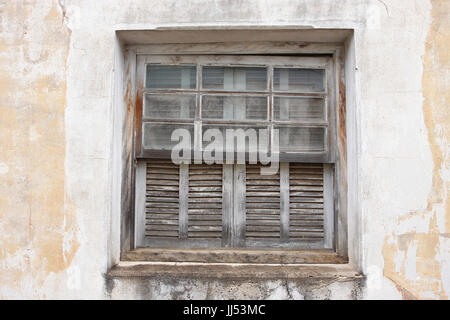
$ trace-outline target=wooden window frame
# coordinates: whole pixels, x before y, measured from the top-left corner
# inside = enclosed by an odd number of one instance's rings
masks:
[[[332,64],[328,67],[333,71],[327,73],[327,88],[331,100],[326,103],[336,108],[327,108],[329,120],[333,125],[327,136],[329,149],[327,156],[321,155],[317,157],[293,155],[285,157],[281,161],[318,162],[332,164],[332,176],[335,181],[333,189],[333,201],[336,235],[332,240],[331,250],[314,250],[314,254],[318,252],[323,255],[323,260],[315,258],[315,262],[320,261],[324,263],[342,263],[347,260],[346,209],[346,183],[345,142],[340,139],[336,129],[345,124],[345,114],[341,113],[343,105],[345,111],[345,101],[341,101],[341,94],[343,79],[343,45],[325,45],[321,46],[316,44],[312,49],[327,55]],[[128,46],[126,56],[126,66],[131,67],[132,72],[126,73],[127,83],[131,82],[135,99],[134,136],[134,141],[140,141],[141,136],[139,123],[142,119],[142,95],[145,90],[144,84],[137,75],[143,69],[138,67],[140,57],[146,55],[161,56],[161,54],[191,54],[195,45],[181,45],[160,45]],[[129,248],[122,246],[122,258],[126,260],[166,260],[161,254],[153,254],[145,249],[136,249],[134,242],[135,238],[134,230],[130,230],[128,242],[130,244]],[[274,43],[267,43],[262,47],[247,45],[252,50],[242,50],[246,45],[241,44],[235,45],[238,50],[250,54],[256,54],[264,55],[278,50],[280,44]],[[140,148],[139,144],[133,143],[133,151],[134,163],[132,176],[136,177],[137,164],[136,160],[148,157]],[[209,47],[203,43],[196,46],[205,54],[227,54],[232,45],[227,46],[228,52],[218,52],[217,46]],[[253,249],[233,250],[236,262],[243,262]],[[308,250],[300,250],[295,250],[293,261],[309,262],[304,258],[312,253]],[[283,53],[275,52],[281,54],[290,54],[299,53],[298,47],[293,42],[287,45],[283,43]],[[218,249],[208,249],[204,252],[197,250],[195,256],[207,254],[210,250],[222,252],[216,261],[229,260],[229,254]],[[268,262],[279,259],[278,255],[283,254],[283,250],[266,251]],[[180,253],[178,258],[171,257],[172,261],[192,261],[192,256],[186,257],[187,252]],[[133,177],[132,186],[132,200],[134,203],[134,196],[135,182]],[[313,54],[317,52],[299,52],[303,54]],[[151,157],[167,157],[162,154]],[[269,112],[272,112],[272,102],[271,100]],[[199,78],[197,79],[197,88],[200,84]],[[134,221],[134,211],[130,218]],[[178,249],[171,249],[172,253]],[[335,139],[331,144],[330,139]],[[223,65],[222,61],[217,65]],[[131,229],[135,229],[132,223]]]

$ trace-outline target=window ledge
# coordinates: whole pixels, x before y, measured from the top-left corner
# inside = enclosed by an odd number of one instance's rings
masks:
[[[136,277],[161,277],[215,279],[240,280],[283,279],[302,279],[309,278],[332,279],[338,281],[351,281],[363,277],[360,273],[355,270],[351,265],[347,264],[271,264],[248,264],[226,263],[196,263],[142,262],[121,261],[107,273],[107,278]]]
[[[157,262],[183,262],[206,263],[241,263],[264,264],[346,264],[348,260],[329,249],[231,249],[193,249],[145,248],[138,248],[124,254],[121,260],[130,261]]]

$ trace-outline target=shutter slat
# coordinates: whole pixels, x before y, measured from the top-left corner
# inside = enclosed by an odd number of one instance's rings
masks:
[[[146,230],[149,231],[177,231],[178,229],[178,225],[164,224],[149,224],[151,225],[146,225]]]
[[[147,184],[149,184],[153,186],[175,186],[178,191],[179,181],[180,180],[171,180],[153,179],[147,179]]]
[[[205,197],[194,197],[190,198],[190,203],[197,203],[195,202],[202,203],[220,203],[222,202],[222,198],[212,196],[214,197],[209,198]]]
[[[193,198],[194,197],[203,197],[213,193],[222,194],[222,188],[220,187],[189,187],[189,191]]]
[[[211,186],[221,187],[222,185],[222,181],[217,180],[213,180],[207,181],[209,180],[205,180],[201,181],[190,181],[190,186],[193,187]]]
[[[178,238],[178,230],[172,231],[160,231],[150,230],[146,229],[146,232],[149,237],[155,236],[160,237],[165,237]]]
[[[148,199],[148,203],[154,203],[152,202],[161,203],[178,203],[178,199],[176,199],[172,196],[168,197],[159,197],[153,196]]]
[[[164,192],[168,191],[177,192],[177,195],[179,190],[178,186],[160,186],[150,185],[147,180],[147,191],[164,191]]]
[[[146,196],[150,197],[150,201],[152,198],[159,197],[168,198],[172,199],[176,199],[176,201],[178,201],[177,196],[178,198],[178,190],[176,191],[148,191],[146,192]],[[147,190],[149,190],[149,188],[147,185]]]
[[[149,202],[147,203],[146,204],[146,208],[177,208],[178,210],[178,203],[172,202]]]
[[[247,197],[246,201],[247,205],[251,205],[253,203],[271,203],[269,204],[275,203],[279,203],[276,198],[269,198],[251,197]]]
[[[178,219],[172,220],[167,219],[163,221],[159,221],[158,219],[147,219],[148,222],[145,224],[149,226],[166,225],[170,225],[175,226],[178,228]]]
[[[165,219],[169,219],[178,220],[178,212],[177,214],[159,213],[154,214],[152,213],[147,213],[146,215],[146,219],[152,220]]]

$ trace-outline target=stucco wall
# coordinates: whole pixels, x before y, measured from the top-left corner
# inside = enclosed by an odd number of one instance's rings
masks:
[[[271,298],[420,298],[447,299],[450,293],[450,209],[447,199],[449,188],[449,47],[449,2],[445,0],[404,0],[287,1],[132,1],[22,1],[0,1],[0,298],[52,298],[227,297],[226,291],[214,294],[219,287],[231,288],[229,296]],[[354,57],[357,70],[352,70],[354,94],[351,98],[356,107],[357,191],[351,197],[356,199],[359,227],[348,235],[360,242],[357,263],[368,279],[356,285],[338,281],[322,284],[300,284],[271,281],[255,284],[248,282],[219,283],[201,280],[165,281],[155,280],[146,286],[135,279],[107,281],[104,276],[109,266],[118,260],[118,226],[114,214],[113,144],[114,70],[115,56],[118,46],[114,29],[145,29],[168,25],[225,27],[231,25],[292,26],[314,28],[354,28]]]

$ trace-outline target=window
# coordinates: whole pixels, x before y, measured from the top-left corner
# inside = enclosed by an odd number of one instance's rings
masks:
[[[334,204],[335,182],[334,166],[336,161],[335,122],[333,106],[334,75],[332,58],[328,56],[305,57],[282,56],[232,55],[138,55],[136,67],[137,83],[144,84],[137,94],[143,103],[141,109],[136,111],[135,146],[136,173],[135,178],[135,247],[215,248],[333,248],[335,216]],[[207,129],[217,129],[222,132],[229,128],[266,129],[272,144],[278,131],[280,158],[279,170],[273,175],[262,175],[260,163],[207,164],[200,161],[176,165],[170,159],[172,149],[178,142],[171,140],[172,131],[181,128],[186,129],[191,136],[192,154],[203,150],[208,143],[202,140]]]

